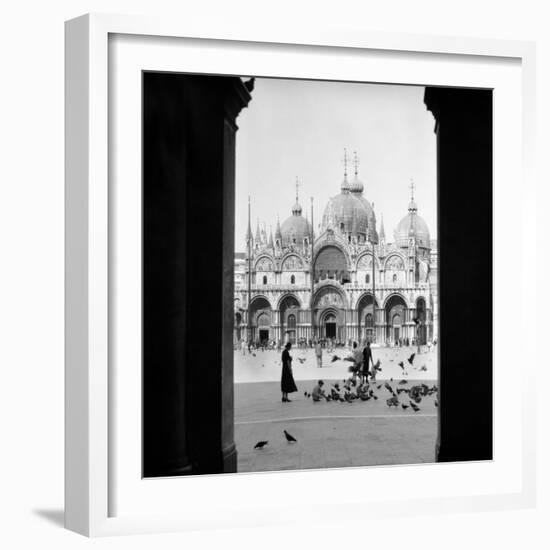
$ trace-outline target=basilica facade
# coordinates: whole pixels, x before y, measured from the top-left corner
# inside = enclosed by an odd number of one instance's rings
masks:
[[[317,235],[298,200],[298,192],[290,216],[281,223],[277,220],[275,233],[268,234],[258,221],[253,235],[249,218],[245,252],[235,255],[235,344],[242,340],[296,342],[328,338],[346,343],[352,340],[362,343],[368,341],[383,345],[409,341],[424,344],[438,338],[438,287],[437,242],[431,241],[428,226],[419,214],[412,188],[408,209],[394,230],[392,242],[386,240],[383,218],[378,228],[373,206],[364,195],[364,187],[355,169],[355,177],[349,181],[346,173],[338,194],[331,198],[326,206]]]

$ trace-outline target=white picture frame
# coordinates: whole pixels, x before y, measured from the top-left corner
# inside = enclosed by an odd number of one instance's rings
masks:
[[[528,236],[534,234],[536,194],[532,176],[534,141],[535,48],[533,43],[365,32],[360,35],[305,29],[296,36],[292,30],[256,27],[247,30],[215,29],[169,19],[111,15],[86,15],[66,23],[66,527],[79,533],[94,536],[282,523],[296,521],[296,508],[301,522],[348,518],[352,507],[371,517],[526,507],[535,504],[534,351],[522,343],[529,340],[528,320],[535,317],[533,291],[526,268],[536,246]],[[492,462],[409,466],[387,468],[217,476],[147,480],[135,477],[129,480],[120,479],[117,456],[131,456],[139,441],[139,429],[113,429],[114,408],[123,409],[118,423],[139,415],[138,386],[127,400],[113,386],[113,333],[111,323],[113,260],[109,249],[121,223],[126,235],[136,228],[136,211],[112,201],[113,158],[109,148],[115,114],[109,110],[117,86],[129,85],[126,79],[116,80],[122,72],[148,69],[259,75],[262,70],[273,76],[367,80],[352,60],[361,55],[372,57],[373,81],[495,87],[496,92],[495,125],[495,327],[494,356],[500,367],[495,377],[495,456]],[[502,298],[510,283],[519,291],[523,305],[520,324],[521,348],[516,352],[523,357],[521,404],[516,400],[516,412],[507,411],[504,405],[514,367],[499,314],[506,308]],[[369,494],[332,496],[327,503],[315,492],[322,475],[336,482],[356,483],[359,475],[369,486]],[[518,203],[510,185],[514,176],[522,180],[518,233],[505,235],[506,217]],[[278,489],[289,474],[301,490],[290,506]],[[521,272],[513,274],[504,271],[506,249],[520,250]],[[129,136],[141,125],[128,109],[117,122]],[[139,265],[139,254],[122,260],[124,273]],[[390,499],[382,495],[390,475],[397,487]],[[338,53],[338,68],[321,57]],[[260,501],[252,497],[258,491],[271,496]],[[208,41],[209,53],[201,52],[200,41]],[[226,69],[219,65],[220,50],[225,54]],[[127,382],[133,371],[120,369]],[[184,56],[177,49],[193,43]],[[139,97],[134,94],[127,103],[135,106]],[[117,56],[110,57],[118,36]],[[328,62],[305,64],[305,59]],[[135,140],[126,153],[135,152]],[[155,46],[147,40],[162,38]]]

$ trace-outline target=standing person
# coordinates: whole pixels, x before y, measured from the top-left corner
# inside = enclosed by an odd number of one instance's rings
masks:
[[[282,402],[292,402],[288,398],[288,394],[297,391],[297,388],[293,377],[292,368],[292,357],[289,352],[291,346],[291,342],[287,342],[282,353],[282,369],[281,382]]]
[[[241,347],[242,355],[245,356],[246,354],[246,343],[244,337],[241,341]]]
[[[363,350],[363,375],[364,381],[368,381],[369,369],[369,363],[372,363],[371,380],[376,382],[376,371],[374,367],[374,364],[371,347],[370,346],[370,342],[368,342]]]
[[[315,344],[315,354],[317,362],[317,366],[318,368],[322,368],[322,347],[319,341],[317,340]]]
[[[352,356],[354,361],[353,370],[353,380],[355,381],[357,376],[361,376],[361,368],[363,361],[363,356],[361,351],[358,347],[358,343],[354,340],[352,350]]]

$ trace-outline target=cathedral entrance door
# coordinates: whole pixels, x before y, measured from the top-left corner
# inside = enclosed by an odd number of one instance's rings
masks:
[[[329,313],[324,319],[325,333],[325,338],[336,338],[336,318],[333,313]]]
[[[259,332],[259,338],[260,342],[263,342],[269,339],[269,330],[267,329],[260,329]]]

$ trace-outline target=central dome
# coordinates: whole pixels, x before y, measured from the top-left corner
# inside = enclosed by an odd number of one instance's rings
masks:
[[[366,238],[369,221],[369,213],[366,207],[359,198],[349,191],[350,187],[345,181],[346,185],[343,184],[341,193],[331,198],[328,203],[325,209],[322,220],[322,229],[324,230],[328,227],[332,227],[344,233],[361,235]]]

